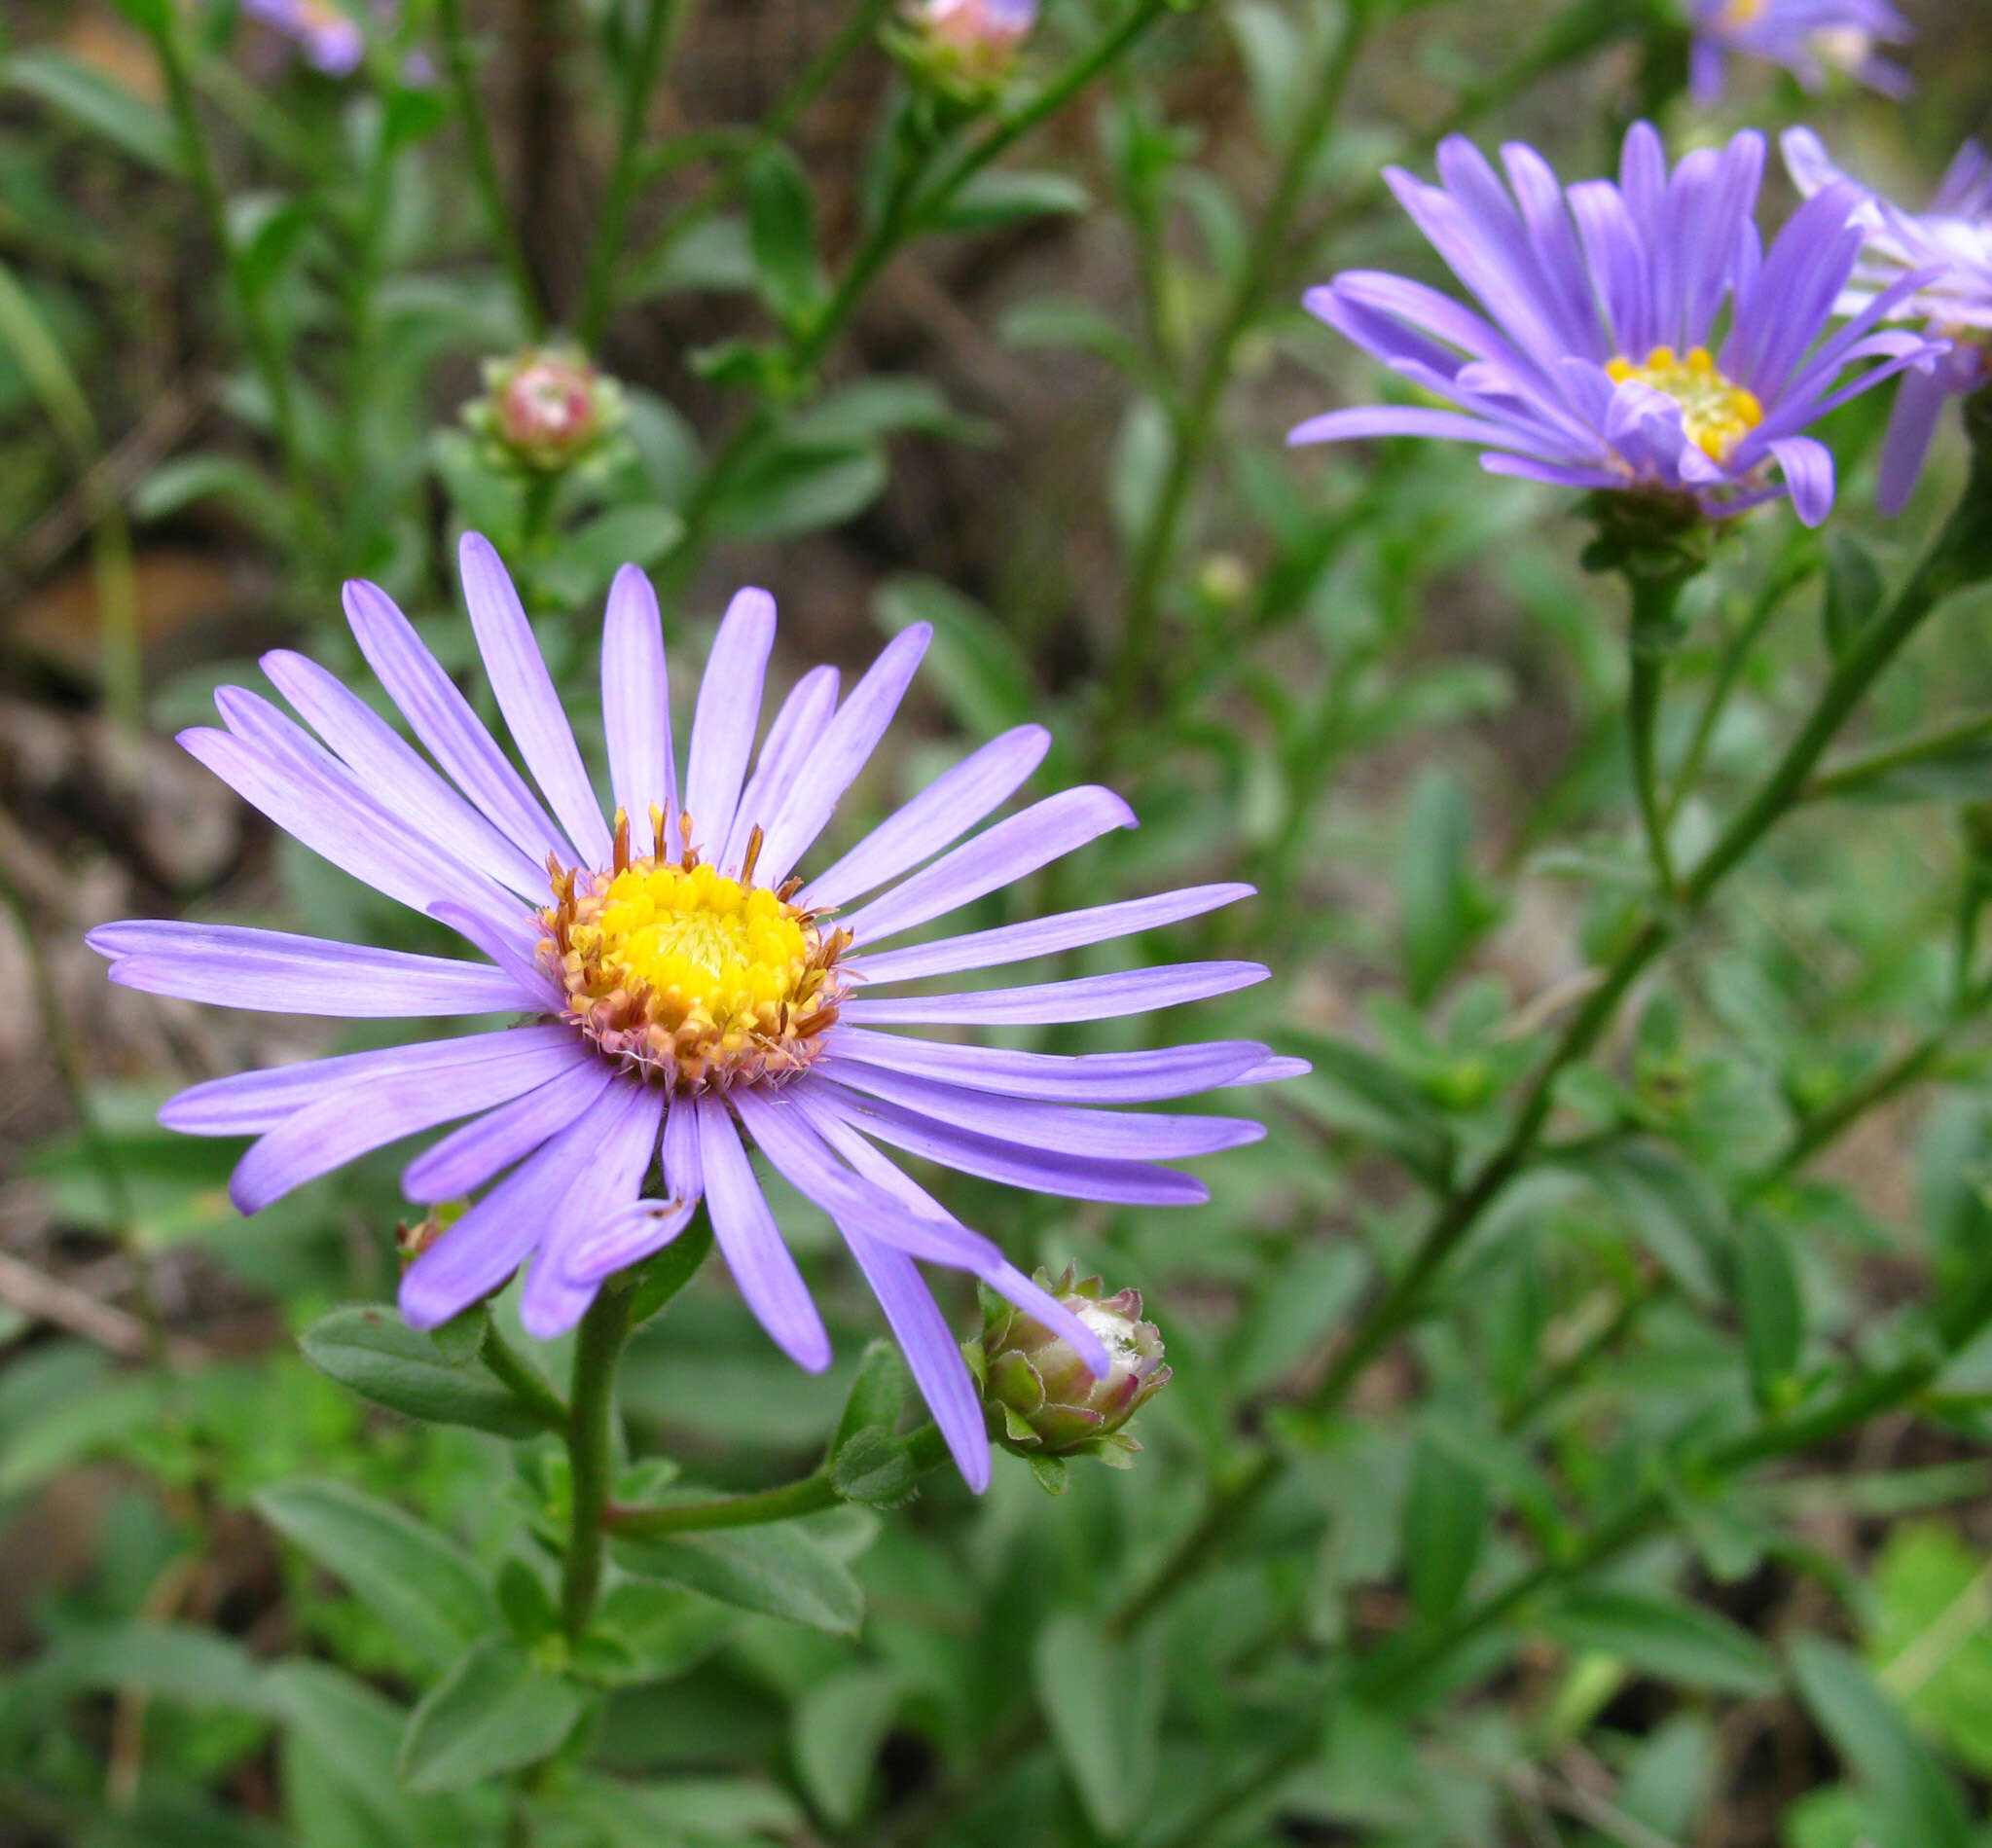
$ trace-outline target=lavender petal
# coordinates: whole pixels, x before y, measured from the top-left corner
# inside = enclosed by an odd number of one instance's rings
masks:
[[[403,1170],[402,1186],[406,1199],[432,1205],[469,1195],[565,1129],[601,1095],[615,1075],[605,1060],[590,1058],[567,1069],[531,1091],[490,1110],[442,1139]]]
[[[694,822],[694,843],[715,852],[722,849],[729,836],[760,716],[763,686],[776,627],[775,603],[765,591],[747,589],[736,594],[719,627],[701,685],[689,748],[684,804]]]
[[[842,1021],[830,1031],[825,1049],[844,1060],[861,1062],[915,1076],[1003,1095],[1088,1104],[1129,1104],[1161,1101],[1251,1081],[1249,1074],[1275,1061],[1268,1047],[1252,1041],[1219,1041],[1127,1053],[1057,1055],[925,1040],[845,1026]]]
[[[1154,965],[1146,969],[999,990],[935,996],[851,999],[842,1004],[841,1019],[852,1025],[930,1024],[935,1025],[1038,1025],[1105,1019],[1213,997],[1263,981],[1270,972],[1261,964],[1232,961]]]
[[[663,812],[669,840],[676,806],[675,771],[671,738],[668,668],[656,595],[647,577],[636,565],[627,563],[617,573],[608,595],[601,658],[602,714],[614,799],[639,836],[649,827],[652,807]]]

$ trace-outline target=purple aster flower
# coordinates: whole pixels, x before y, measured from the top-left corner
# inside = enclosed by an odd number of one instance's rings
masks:
[[[1908,20],[1886,0],[1691,0],[1690,93],[1696,104],[1706,106],[1720,98],[1723,89],[1725,56],[1732,53],[1777,62],[1793,72],[1808,91],[1822,88],[1829,71],[1841,71],[1889,95],[1901,97],[1911,88],[1906,71],[1874,54],[1876,43],[1903,43],[1913,35]]]
[[[1694,150],[1669,170],[1659,134],[1642,122],[1626,134],[1618,183],[1596,179],[1562,188],[1541,157],[1519,143],[1503,147],[1508,188],[1471,143],[1456,135],[1439,147],[1437,188],[1392,168],[1387,176],[1396,196],[1485,313],[1419,282],[1376,272],[1348,272],[1305,297],[1309,310],[1449,407],[1389,406],[1341,410],[1303,423],[1288,436],[1296,444],[1401,433],[1483,443],[1483,467],[1563,486],[1690,497],[1706,513],[1727,516],[1788,492],[1802,522],[1817,525],[1834,498],[1832,455],[1804,430],[1835,406],[1907,365],[1930,362],[1941,347],[1907,331],[1876,328],[1921,282],[1908,276],[1889,286],[1830,336],[1826,324],[1860,254],[1859,189],[1831,186],[1801,205],[1764,253],[1754,218],[1765,149],[1760,134],[1740,133],[1722,150]],[[1840,383],[1842,372],[1863,359],[1876,362]]]
[[[308,63],[330,77],[349,76],[363,60],[367,42],[358,20],[332,0],[244,0],[244,11],[293,41]]]
[[[1926,214],[1913,215],[1863,188],[1857,218],[1865,235],[1865,250],[1839,299],[1839,312],[1859,314],[1889,290],[1898,289],[1889,316],[1922,322],[1929,334],[1950,341],[1950,348],[1933,367],[1905,374],[1894,405],[1879,469],[1877,503],[1884,513],[1898,513],[1909,498],[1946,402],[1992,385],[1992,160],[1977,142],[1968,141],[1951,163]],[[1809,129],[1792,128],[1781,139],[1787,165],[1798,189],[1809,197],[1830,188],[1852,184]],[[1902,280],[1913,273],[1923,278],[1905,294],[1899,293]]]
[[[491,546],[470,534],[460,553],[466,604],[496,701],[535,793],[389,598],[370,583],[349,583],[344,600],[357,642],[429,758],[322,667],[285,650],[262,666],[310,732],[248,690],[218,692],[225,730],[192,729],[180,742],[246,800],[333,864],[459,932],[484,960],[450,960],[219,924],[127,921],[90,933],[119,984],[236,1007],[351,1017],[527,1016],[493,1031],[241,1074],[195,1086],[165,1105],[162,1123],[194,1134],[257,1136],[231,1178],[232,1198],[248,1214],[372,1149],[466,1118],[405,1169],[404,1191],[420,1204],[484,1192],[405,1272],[400,1306],[414,1326],[436,1327],[500,1286],[529,1257],[522,1317],[540,1338],[572,1326],[605,1279],[669,1244],[702,1201],[742,1293],[772,1338],[808,1369],[828,1364],[829,1340],[748,1159],[747,1144],[835,1222],[872,1286],[966,1479],[981,1487],[990,1469],[976,1387],[915,1260],[972,1271],[1109,1371],[1096,1333],[881,1154],[879,1143],[989,1179],[1078,1199],[1146,1205],[1204,1202],[1203,1183],[1163,1164],[1258,1141],[1261,1127],[1230,1116],[1148,1113],[1118,1108],[1304,1070],[1253,1041],[1063,1057],[924,1039],[890,1029],[1091,1021],[1218,996],[1265,978],[1255,962],[1197,962],[964,993],[900,993],[904,984],[1015,963],[1177,923],[1245,896],[1249,887],[1213,884],[894,948],[902,938],[1135,819],[1117,795],[1084,786],[1047,797],[964,840],[1031,775],[1050,743],[1041,727],[1023,725],[976,750],[827,866],[795,873],[885,733],[931,635],[924,624],[898,635],[841,704],[831,668],[803,675],[753,750],[777,617],[766,593],[742,590],[720,624],[698,697],[682,779],[673,756],[665,654],[655,594],[634,566],[619,572],[608,598],[601,682],[614,819],[604,816],[512,583]],[[661,1160],[662,1197],[642,1196]]]
[[[897,40],[905,56],[917,67],[950,88],[976,94],[999,83],[1036,24],[1038,0],[908,0],[902,16],[907,31]]]

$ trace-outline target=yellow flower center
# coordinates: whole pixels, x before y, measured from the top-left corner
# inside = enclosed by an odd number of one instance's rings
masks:
[[[1684,430],[1690,441],[1717,462],[1724,462],[1735,444],[1763,419],[1760,402],[1750,390],[1734,383],[1719,371],[1707,347],[1695,346],[1682,358],[1669,346],[1652,347],[1642,366],[1621,356],[1611,359],[1605,369],[1615,383],[1633,379],[1663,393],[1680,407]]]
[[[1766,0],[1730,0],[1714,21],[1719,30],[1736,31],[1746,28],[1757,20],[1765,9]]]
[[[687,847],[675,860],[665,856],[660,816],[653,814],[657,852],[632,860],[627,815],[617,815],[615,866],[593,874],[552,867],[555,903],[538,914],[545,932],[539,953],[565,989],[565,1017],[626,1069],[687,1095],[747,1081],[779,1081],[802,1071],[820,1052],[822,1034],[835,1020],[844,990],[833,965],[849,941],[848,932],[820,932],[816,915],[789,902],[798,881],[777,891],[750,884],[760,840],[756,832],[741,879],[724,877]]]

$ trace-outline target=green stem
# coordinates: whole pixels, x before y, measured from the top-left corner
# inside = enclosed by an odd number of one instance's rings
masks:
[[[284,354],[267,313],[261,293],[243,273],[242,257],[229,226],[225,201],[202,129],[175,12],[165,8],[152,35],[163,71],[181,154],[240,315],[252,361],[269,403],[274,437],[289,488],[299,538],[323,555],[314,543],[321,527],[320,506],[299,442],[295,407]]]
[[[638,154],[652,91],[684,10],[684,0],[648,0],[640,35],[629,64],[623,91],[615,157],[588,262],[578,331],[583,349],[592,353],[599,345],[614,307],[614,287],[629,217],[640,178]]]
[[[575,1352],[566,1436],[571,1477],[571,1522],[562,1574],[561,1599],[563,1626],[570,1640],[580,1641],[593,1617],[600,1585],[605,1542],[603,1520],[614,1467],[614,1378],[621,1352],[630,1331],[630,1297],[624,1289],[606,1288],[599,1292],[580,1324]]]
[[[1809,561],[1775,571],[1756,596],[1746,619],[1725,643],[1715,676],[1701,706],[1693,731],[1663,812],[1665,820],[1671,823],[1684,799],[1696,784],[1717,727],[1757,640],[1781,608],[1785,598],[1812,569]]]
[[[488,1322],[479,1356],[488,1368],[538,1421],[551,1431],[564,1432],[569,1429],[570,1411],[536,1367],[510,1345],[493,1320]]]
[[[1119,654],[1109,690],[1106,721],[1100,731],[1101,748],[1131,720],[1155,654],[1161,591],[1177,552],[1178,527],[1201,469],[1239,344],[1253,324],[1285,252],[1305,189],[1335,116],[1368,25],[1368,0],[1352,0],[1333,55],[1322,60],[1249,247],[1175,418],[1169,465],[1132,568]]]
[[[829,1463],[805,1478],[764,1491],[644,1508],[610,1506],[604,1512],[604,1523],[620,1537],[655,1537],[687,1532],[713,1531],[790,1520],[840,1505],[844,1499],[836,1491]],[[947,1446],[937,1427],[929,1422],[911,1434],[909,1458],[917,1473],[924,1474],[948,1460]]]
[[[1627,708],[1629,749],[1634,784],[1655,885],[1663,902],[1671,902],[1677,883],[1667,832],[1656,761],[1656,737],[1666,665],[1678,636],[1678,599],[1693,572],[1681,570],[1650,576],[1630,564],[1624,574],[1632,605],[1628,636],[1629,671]]]
[[[802,71],[756,128],[729,150],[725,170],[668,218],[635,267],[641,271],[654,267],[680,238],[733,202],[744,185],[745,175],[755,158],[779,141],[853,53],[866,43],[897,0],[862,0],[834,37]],[[675,148],[693,137],[681,137]]]
[[[463,22],[461,0],[436,0],[445,65],[464,140],[473,183],[486,215],[487,229],[510,283],[517,309],[530,339],[542,339],[546,329],[545,308],[524,252],[502,186],[489,128],[477,85],[476,72]]]
[[[1859,754],[1810,779],[1801,799],[1817,801],[1851,795],[1898,771],[1950,755],[1965,747],[1992,739],[1992,711],[1980,711],[1889,746]]]

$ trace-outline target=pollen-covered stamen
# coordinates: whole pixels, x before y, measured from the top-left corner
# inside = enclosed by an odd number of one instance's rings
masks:
[[[698,858],[690,818],[680,815],[681,854],[631,859],[628,816],[617,812],[613,867],[592,873],[550,865],[553,903],[538,914],[545,932],[538,952],[564,987],[566,1018],[622,1067],[686,1095],[743,1082],[779,1082],[802,1071],[816,1058],[846,992],[835,965],[851,941],[849,931],[819,929],[819,915],[791,904],[792,884],[775,891],[749,883],[761,837],[754,829],[741,877],[728,878]],[[664,817],[653,809],[652,835],[663,846]]]
[[[1707,347],[1696,346],[1681,357],[1669,346],[1655,346],[1649,352],[1644,364],[1638,365],[1621,356],[1608,361],[1606,371],[1615,383],[1634,380],[1665,394],[1681,408],[1683,429],[1689,440],[1718,463],[1725,462],[1736,444],[1761,421],[1764,414],[1757,398],[1750,390],[1731,381],[1717,367]]]

